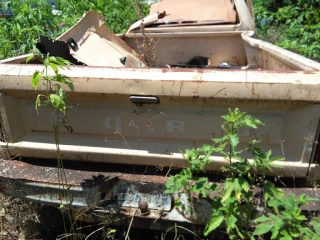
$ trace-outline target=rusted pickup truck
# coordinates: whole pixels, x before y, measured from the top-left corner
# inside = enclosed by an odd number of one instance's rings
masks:
[[[119,215],[134,215],[141,201],[148,203],[149,215],[136,217],[149,226],[145,219],[154,219],[151,225],[155,228],[162,228],[170,221],[189,222],[173,206],[174,199],[162,193],[169,170],[183,168],[185,161],[181,152],[188,148],[195,148],[215,137],[221,136],[221,115],[226,113],[228,107],[237,107],[260,119],[265,125],[254,131],[241,131],[240,136],[244,143],[256,138],[260,140],[262,149],[271,149],[274,155],[285,157],[285,161],[278,162],[283,168],[274,168],[270,175],[315,181],[320,179],[319,119],[320,115],[320,64],[271,44],[254,38],[254,20],[251,1],[237,0],[221,0],[209,1],[177,0],[173,4],[168,0],[152,4],[149,16],[131,26],[126,34],[114,35],[105,27],[103,17],[90,10],[76,25],[57,39],[69,44],[70,54],[82,64],[64,71],[74,82],[75,91],[67,93],[69,101],[76,105],[67,115],[67,124],[72,126],[73,132],[62,129],[60,135],[60,147],[65,164],[67,182],[73,199],[72,204],[79,207],[89,207],[101,213]],[[37,113],[34,108],[36,94],[30,80],[35,71],[43,68],[39,64],[24,64],[27,55],[1,61],[0,68],[0,79],[1,145],[0,176],[1,188],[10,195],[45,203],[59,204],[59,183],[53,161],[56,157],[56,147],[49,112],[44,108]],[[221,167],[226,163],[222,157],[213,155],[212,162],[207,168],[208,172],[219,172]],[[208,211],[204,208],[198,223],[206,222]],[[303,189],[313,195],[313,189]]]

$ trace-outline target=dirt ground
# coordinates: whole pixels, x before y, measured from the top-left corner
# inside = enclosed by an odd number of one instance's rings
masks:
[[[30,203],[17,199],[12,198],[5,195],[1,193],[0,196],[0,239],[15,239],[22,240],[26,239],[27,229],[31,228],[32,229],[31,225],[39,221],[36,210],[39,206],[35,204]]]
[[[0,240],[30,240],[55,240],[59,235],[63,235],[65,233],[62,215],[58,209],[52,206],[43,206],[40,204],[10,197],[0,193]],[[60,239],[69,239],[64,237],[63,237]]]
[[[101,224],[91,225],[87,223],[81,223],[81,231],[78,231],[79,237],[66,237],[62,214],[58,209],[52,206],[47,206],[10,197],[0,193],[0,240],[54,240],[59,239],[63,240],[74,239],[98,240],[102,239],[121,240],[125,239],[128,231],[128,226],[118,227],[104,226]],[[187,236],[178,232],[170,233],[166,233],[145,229],[135,229],[131,228],[129,232],[127,240],[139,240],[143,239],[154,240],[162,240],[181,239],[179,240],[195,239],[195,236]],[[100,230],[104,227],[103,231]]]

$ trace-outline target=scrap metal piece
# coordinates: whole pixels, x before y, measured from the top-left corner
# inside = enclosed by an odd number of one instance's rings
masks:
[[[103,16],[92,10],[87,13],[72,27],[60,36],[57,39],[61,41],[67,42],[71,48],[69,53],[77,60],[84,63],[89,66],[126,67],[143,67],[144,65],[141,59],[136,56],[134,50],[127,45],[126,43],[108,29],[104,24],[105,20]],[[124,66],[119,59],[125,58],[126,56],[128,64]]]
[[[166,11],[166,16],[164,16],[163,20],[191,20],[196,21],[215,20],[219,20],[227,22],[236,23],[236,12],[234,8],[234,3],[229,0],[214,0],[216,1],[208,0],[177,0],[173,1],[169,0],[163,0],[158,2],[151,5],[150,15],[155,13],[160,12]]]
[[[84,65],[83,63],[79,61],[70,54],[70,51],[68,46],[65,42],[57,40],[52,39],[48,37],[40,35],[40,40],[36,45],[40,52],[45,55],[50,54],[50,56],[60,57],[65,59],[76,65]]]
[[[160,19],[164,18],[166,15],[166,11],[162,11],[160,14],[159,12],[151,14],[142,19],[137,21],[131,25],[129,29],[127,30],[127,34],[133,30],[136,29],[150,25],[156,22]]]
[[[218,65],[218,68],[225,69],[230,69],[231,67],[231,65],[230,64],[226,62],[222,62],[222,63]]]

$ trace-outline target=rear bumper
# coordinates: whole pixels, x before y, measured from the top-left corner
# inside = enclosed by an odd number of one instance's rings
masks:
[[[62,196],[68,195],[72,206],[91,218],[85,220],[96,221],[98,216],[102,216],[109,219],[116,225],[126,225],[134,215],[137,226],[144,228],[146,227],[158,230],[164,230],[175,223],[185,226],[196,224],[200,226],[204,226],[210,217],[210,199],[197,199],[195,204],[196,212],[192,220],[186,218],[177,210],[173,207],[176,196],[164,195],[165,183],[167,177],[155,175],[130,174],[118,172],[106,172],[84,171],[69,169],[65,169],[65,175],[67,180],[67,184],[63,185],[59,183],[57,173],[57,168],[34,165],[20,161],[8,160],[0,160],[0,186],[3,192],[12,196],[41,203],[59,206],[66,203]],[[315,197],[319,196],[320,192],[317,188],[286,188],[286,192],[298,194],[305,193],[311,197]],[[304,210],[309,211],[318,211],[320,208],[320,203],[316,202],[311,202],[308,206],[304,206]],[[142,202],[147,208],[141,206]],[[97,219],[101,221],[101,217]]]

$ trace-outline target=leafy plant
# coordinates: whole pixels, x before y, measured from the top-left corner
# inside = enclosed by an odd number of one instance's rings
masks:
[[[271,157],[271,150],[264,152],[257,146],[259,140],[253,140],[248,143],[247,146],[241,149],[239,147],[240,140],[239,135],[239,130],[243,128],[254,129],[262,125],[261,121],[236,108],[235,110],[230,109],[227,115],[221,117],[225,120],[222,125],[223,135],[219,138],[212,138],[212,145],[204,144],[201,148],[195,149],[188,149],[184,156],[187,161],[186,167],[178,174],[170,177],[166,184],[166,189],[165,193],[170,194],[178,193],[179,196],[186,193],[189,197],[188,200],[192,205],[192,198],[195,194],[205,198],[208,194],[214,191],[219,192],[213,200],[211,209],[212,213],[204,231],[205,237],[218,228],[223,227],[231,239],[255,239],[255,235],[262,235],[272,231],[273,236],[278,237],[278,233],[287,236],[294,238],[299,231],[301,235],[310,236],[313,234],[305,225],[306,217],[302,215],[300,206],[314,199],[301,195],[296,198],[291,194],[288,199],[282,190],[277,189],[273,183],[266,179],[266,174],[276,167],[275,161],[282,161],[283,157]],[[221,169],[226,175],[223,187],[219,189],[216,185],[208,184],[208,177],[197,177],[194,173],[204,171],[205,166],[211,162],[210,157],[213,153],[217,153],[223,156],[227,164]],[[270,208],[273,208],[274,214],[269,213],[265,216],[255,218],[259,215],[264,215]],[[253,161],[249,161],[247,157],[243,157],[244,153],[252,155]],[[176,207],[181,208],[181,204],[179,201]],[[254,190],[260,188],[260,192],[255,193]],[[255,204],[256,200],[259,200],[260,204]],[[271,229],[270,225],[271,221],[273,224]],[[259,207],[259,212],[256,207]]]
[[[166,187],[165,194],[172,194],[176,193],[180,196],[185,193],[189,194],[188,195],[188,201],[192,202],[191,192],[197,194],[203,197],[207,197],[207,192],[211,191],[215,191],[217,189],[217,185],[213,184],[214,185],[208,184],[208,177],[203,177],[199,178],[194,176],[195,173],[203,171],[205,165],[210,162],[209,158],[212,152],[211,146],[207,145],[202,146],[204,147],[195,150],[191,149],[186,150],[186,155],[183,155],[188,162],[188,166],[184,169],[178,174],[170,177],[170,181],[166,181]],[[178,208],[182,206],[180,199],[175,203]],[[189,213],[190,209],[184,209]]]
[[[222,126],[224,136],[213,139],[213,151],[222,154],[229,164],[221,169],[227,174],[224,184],[224,188],[220,190],[220,195],[214,199],[212,209],[212,216],[207,225],[204,233],[207,235],[212,231],[220,226],[224,221],[226,226],[226,230],[231,239],[242,239],[250,236],[250,229],[251,221],[254,216],[253,195],[253,191],[256,186],[257,174],[260,172],[264,176],[267,171],[271,171],[271,167],[275,167],[274,161],[283,159],[281,158],[270,158],[271,154],[271,149],[265,153],[256,146],[260,141],[254,140],[250,141],[245,149],[239,149],[238,146],[240,142],[239,135],[239,130],[245,127],[254,129],[263,124],[261,121],[237,109],[233,110],[229,109],[229,114],[221,117],[225,120]],[[251,153],[253,157],[253,164],[251,165],[248,159],[241,156],[244,151]],[[267,194],[274,194],[267,191]],[[268,183],[266,179],[264,183]]]
[[[35,109],[38,111],[39,106],[49,106],[52,110],[52,114],[54,114],[58,111],[62,112],[64,115],[67,108],[66,99],[66,93],[62,88],[61,84],[65,84],[71,91],[74,91],[73,81],[67,76],[59,73],[59,69],[63,69],[67,68],[70,63],[69,61],[58,57],[51,56],[48,54],[43,61],[44,68],[41,72],[36,70],[32,78],[31,83],[36,91],[40,83],[45,87],[46,94],[38,94],[36,100]],[[49,69],[53,70],[54,74],[53,76],[49,76]],[[26,61],[29,62],[35,56],[31,55]]]
[[[317,239],[319,236],[319,222],[317,223],[313,222],[312,227],[308,226],[307,221],[308,220],[306,216],[302,215],[300,206],[303,205],[308,204],[309,201],[316,201],[317,199],[307,197],[304,193],[297,198],[295,198],[294,194],[290,194],[289,197],[285,197],[281,198],[273,199],[268,202],[268,206],[272,208],[273,212],[260,217],[254,220],[257,225],[253,235],[261,235],[272,232],[271,239],[289,239],[287,240],[303,237],[303,239]]]
[[[61,200],[60,209],[67,212],[70,222],[71,228],[70,228],[72,236],[76,236],[74,224],[77,224],[71,220],[73,215],[72,208],[68,208],[72,203],[72,197],[67,185],[67,181],[63,165],[63,161],[60,149],[59,126],[65,126],[65,116],[68,106],[66,98],[68,96],[62,86],[68,87],[71,91],[74,91],[74,86],[72,80],[67,76],[58,72],[62,69],[68,69],[70,65],[70,62],[62,58],[48,55],[44,56],[36,49],[36,54],[42,59],[44,69],[41,71],[35,71],[31,80],[31,82],[35,90],[38,90],[41,84],[43,93],[37,95],[35,103],[35,108],[38,113],[38,108],[44,106],[50,109],[51,120],[55,138],[56,150],[57,165],[59,186],[61,191],[59,196]],[[32,55],[26,59],[27,63],[36,56]],[[65,231],[68,232],[66,225],[64,218]],[[67,129],[72,129],[69,125]],[[64,117],[60,117],[62,113]]]
[[[59,30],[60,25],[59,20],[56,16],[52,14],[52,10],[47,0],[12,0],[4,2],[3,9],[10,10],[13,16],[9,18],[0,19],[0,33],[1,37],[0,42],[0,59],[27,53],[31,51],[38,40],[40,35],[50,35],[50,31],[55,32]]]

